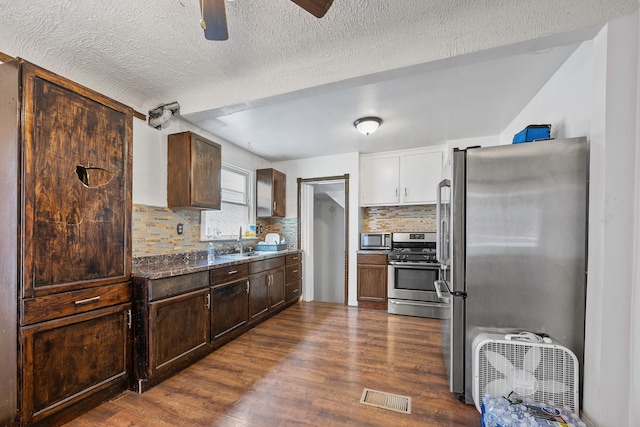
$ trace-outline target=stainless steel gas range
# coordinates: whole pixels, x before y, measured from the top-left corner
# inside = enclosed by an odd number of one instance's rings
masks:
[[[434,282],[440,279],[440,265],[436,259],[436,234],[431,232],[403,232],[399,233],[392,233],[392,249],[388,256],[388,313],[442,319],[448,312],[449,304],[442,302],[438,297]]]

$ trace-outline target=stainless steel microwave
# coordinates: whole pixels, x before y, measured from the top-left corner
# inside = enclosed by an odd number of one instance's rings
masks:
[[[361,233],[360,250],[391,250],[391,233],[369,233]]]

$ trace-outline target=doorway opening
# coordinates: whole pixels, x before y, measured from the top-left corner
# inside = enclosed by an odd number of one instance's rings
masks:
[[[349,190],[349,174],[345,175],[304,179],[298,177],[298,224],[299,248],[303,250],[304,265],[303,270],[304,275],[302,297],[304,301],[318,301],[348,304],[348,282]]]

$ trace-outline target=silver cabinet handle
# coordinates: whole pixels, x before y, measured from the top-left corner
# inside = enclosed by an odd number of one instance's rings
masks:
[[[250,281],[248,279],[246,282],[246,293],[249,294],[250,285]]]
[[[97,301],[100,300],[101,296],[97,296],[89,298],[86,299],[78,300],[74,302],[77,305],[84,304]]]
[[[210,309],[211,305],[211,294],[207,294],[206,303],[206,308],[209,309]]]
[[[228,275],[232,275],[238,273],[238,270],[231,270],[233,271],[229,271],[228,274]]]
[[[294,272],[292,273],[296,273],[300,270],[297,269],[292,271]]]

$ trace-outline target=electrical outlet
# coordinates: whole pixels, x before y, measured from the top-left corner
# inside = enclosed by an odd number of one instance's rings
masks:
[[[177,233],[178,235],[182,235],[184,231],[184,228],[182,223],[178,223],[177,226]]]

